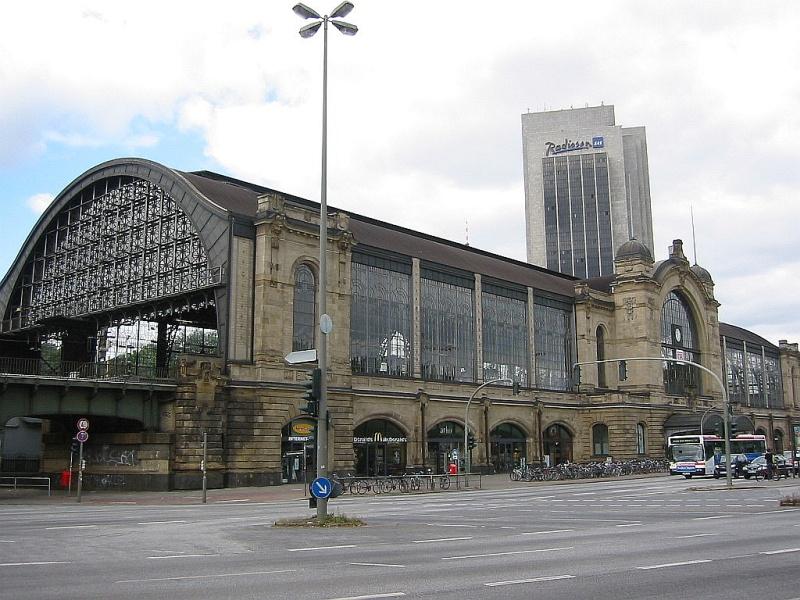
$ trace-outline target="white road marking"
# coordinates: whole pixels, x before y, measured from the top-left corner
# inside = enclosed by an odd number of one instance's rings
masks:
[[[385,567],[405,568],[405,565],[396,564],[374,563],[366,563],[354,562],[348,564],[358,566],[364,566]]]
[[[288,552],[299,552],[310,551],[325,550],[334,549],[353,548],[357,546],[353,544],[348,545],[342,545],[323,547],[309,547],[303,548],[287,549]]]
[[[532,532],[523,532],[518,535],[536,535],[553,534],[557,533],[570,532],[574,531],[574,529],[561,529],[557,530],[540,531]]]
[[[718,516],[697,517],[692,519],[695,520],[706,520],[719,519],[730,518],[734,515],[716,515]]]
[[[535,578],[519,580],[512,580],[489,583],[483,584],[488,587],[495,587],[520,584],[542,582],[560,580],[576,578],[572,575],[559,575],[555,576],[546,576]]]
[[[16,543],[16,541],[14,540],[0,540],[0,543]]]
[[[428,526],[441,527],[458,527],[473,528],[477,528],[479,525],[461,524],[452,524],[432,523],[424,523]]]
[[[384,598],[389,598],[405,596],[405,593],[401,592],[393,592],[391,593],[368,595],[356,596],[335,598],[329,600],[368,600]]]
[[[174,520],[170,521],[162,521],[144,522],[140,522],[136,524],[138,525],[157,525],[166,524],[183,523],[187,523],[187,521],[183,520]]]
[[[686,561],[682,562],[661,564],[657,565],[635,567],[638,569],[643,570],[659,569],[662,568],[667,568],[679,566],[683,566],[706,563],[713,562],[709,559],[701,559],[703,560]]]
[[[771,555],[787,553],[800,552],[800,548],[791,548],[789,549],[785,549],[769,551],[765,551],[758,553],[760,554],[767,555]]]
[[[616,525],[616,527],[630,527],[641,526],[642,524],[640,521],[639,523],[619,524]]]
[[[551,548],[531,550],[516,551],[512,551],[474,555],[453,556],[449,557],[442,557],[442,560],[457,560],[489,557],[515,555],[522,554],[539,553],[574,549],[574,547],[559,547],[557,548]]]
[[[0,563],[0,567],[23,566],[38,566],[43,565],[66,564],[72,564],[68,561],[39,561],[37,562],[28,562],[6,563]]]
[[[274,574],[296,572],[295,568],[285,570],[249,572],[207,575],[187,576],[183,576],[164,578],[142,579],[123,580],[115,581],[114,584],[135,583],[157,582],[214,578],[231,577],[248,576]]]
[[[172,554],[174,555],[156,556],[149,556],[145,558],[150,559],[159,560],[164,559],[185,558],[206,557],[210,557],[219,556],[219,554]]]
[[[719,535],[720,534],[712,533],[701,533],[699,534],[693,534],[687,535],[677,536],[676,535],[674,539],[685,539],[703,537]]]
[[[81,529],[96,528],[98,525],[77,525],[75,526],[54,526],[44,528],[47,530],[53,530],[74,529]]]
[[[214,502],[216,503],[238,503],[249,502],[252,500],[250,499],[233,499],[229,500],[220,500]]]
[[[416,540],[412,540],[412,543],[418,544],[427,543],[431,543],[453,541],[457,541],[470,540],[474,538],[470,536],[471,537],[462,537],[442,538],[434,539]]]

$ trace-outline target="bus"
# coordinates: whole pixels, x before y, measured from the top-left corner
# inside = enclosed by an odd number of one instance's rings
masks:
[[[669,469],[670,475],[682,474],[688,479],[694,475],[703,476],[709,476],[714,475],[715,457],[725,454],[725,439],[716,435],[677,435],[668,437],[668,449]],[[766,435],[740,434],[730,440],[730,449],[731,455],[744,454],[749,462],[766,452]]]

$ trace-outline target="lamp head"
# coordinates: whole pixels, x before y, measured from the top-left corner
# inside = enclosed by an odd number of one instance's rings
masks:
[[[313,18],[322,19],[321,15],[311,8],[301,3],[299,3],[294,6],[292,10],[300,17],[306,19]]]
[[[329,21],[342,33],[346,35],[352,36],[356,34],[358,30],[357,26],[347,23],[343,21],[334,20]]]
[[[322,24],[322,21],[318,21],[306,25],[299,30],[299,34],[304,38],[309,38],[313,36],[319,29]]]
[[[354,7],[353,3],[348,1],[344,1],[335,8],[330,15],[331,18],[339,18],[347,16],[351,12]]]

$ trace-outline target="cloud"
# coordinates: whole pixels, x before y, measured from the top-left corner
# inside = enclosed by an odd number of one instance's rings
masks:
[[[48,207],[54,199],[54,195],[49,193],[40,193],[29,197],[26,201],[27,204],[32,211],[38,215],[41,215]]]

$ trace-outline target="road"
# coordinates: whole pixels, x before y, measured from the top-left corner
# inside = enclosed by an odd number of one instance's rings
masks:
[[[509,482],[505,489],[444,492],[412,496],[342,497],[330,502],[337,512],[363,518],[369,525],[351,529],[291,529],[271,527],[275,519],[311,513],[300,500],[273,502],[232,501],[197,505],[154,505],[0,504],[0,598],[13,600],[82,598],[123,599],[308,599],[315,600],[387,598],[487,599],[672,598],[797,600],[800,596],[800,507],[780,508],[779,498],[800,493],[796,480],[753,484],[736,481],[735,490],[725,491],[718,481],[665,477],[546,485]]]

